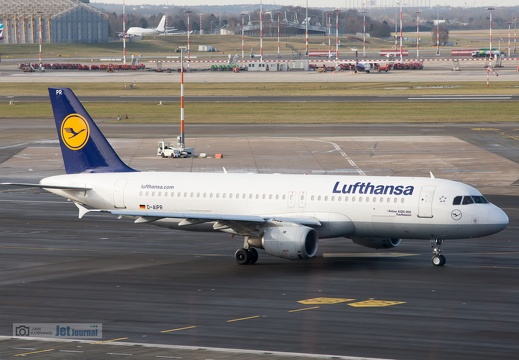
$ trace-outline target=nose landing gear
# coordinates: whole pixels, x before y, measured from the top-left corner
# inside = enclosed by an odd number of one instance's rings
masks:
[[[440,239],[436,239],[431,241],[431,246],[433,249],[433,253],[432,262],[434,266],[441,266],[445,265],[446,261],[446,260],[445,256],[441,254],[441,246],[444,240]]]

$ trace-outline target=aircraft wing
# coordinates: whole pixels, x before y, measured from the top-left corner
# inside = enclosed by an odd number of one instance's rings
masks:
[[[311,226],[321,226],[321,222],[317,218],[313,217],[282,215],[262,215],[221,214],[213,213],[179,212],[162,212],[142,210],[129,210],[109,209],[105,210],[97,209],[88,209],[80,204],[75,203],[79,210],[79,217],[82,218],[87,212],[107,212],[115,215],[122,216],[137,217],[135,223],[150,223],[162,219],[172,218],[177,219],[183,219],[177,226],[185,226],[199,224],[209,222],[217,222],[214,226],[215,230],[221,230],[225,228],[232,228],[236,230],[241,229],[255,230],[256,225],[260,224],[271,225],[278,223],[288,223]]]

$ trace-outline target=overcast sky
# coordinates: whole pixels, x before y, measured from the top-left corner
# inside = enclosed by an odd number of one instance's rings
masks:
[[[250,0],[163,0],[125,0],[126,5],[140,5],[147,4],[177,6],[204,5],[255,4],[259,4],[259,0],[252,1]],[[432,5],[430,6],[441,5],[476,7],[499,6],[519,6],[519,0],[492,0],[488,1],[478,0],[409,0],[408,4],[424,3]],[[340,7],[338,8],[350,7],[354,4],[362,4],[368,1],[363,0],[308,0],[309,7],[318,7],[324,4],[328,7]],[[307,0],[263,0],[263,3],[282,5],[305,6]],[[120,3],[122,6],[123,0],[90,0],[91,3]],[[378,0],[380,4],[392,3],[396,3],[398,0]]]

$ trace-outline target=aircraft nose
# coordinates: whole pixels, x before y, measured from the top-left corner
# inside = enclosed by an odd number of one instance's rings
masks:
[[[494,206],[492,210],[489,212],[488,217],[488,223],[495,226],[496,230],[496,232],[498,232],[506,228],[509,223],[509,219],[506,213],[500,208],[496,206]]]

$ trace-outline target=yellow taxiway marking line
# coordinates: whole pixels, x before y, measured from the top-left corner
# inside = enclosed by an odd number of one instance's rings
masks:
[[[15,357],[22,356],[30,355],[35,354],[47,352],[53,351],[56,349],[47,349],[43,350],[39,350],[30,352],[22,353],[14,355]]]
[[[384,307],[396,305],[404,304],[407,302],[379,300],[372,299],[364,301],[353,303],[348,304],[348,306],[355,307]]]
[[[315,305],[332,304],[336,304],[346,302],[354,301],[356,299],[346,298],[338,298],[318,297],[320,298],[315,298],[297,301],[299,303],[307,305]]]
[[[290,310],[289,311],[287,311],[291,313],[296,312],[311,310],[317,309],[321,308],[319,306],[316,306],[312,307],[298,309]]]
[[[161,333],[165,333],[179,331],[191,329],[198,327],[196,326],[188,326],[186,327],[178,328],[166,330],[161,331]]]
[[[259,315],[255,315],[257,316],[252,316],[248,317],[240,318],[235,319],[227,320],[228,323],[240,321],[253,319],[257,318],[261,318],[260,317]]]
[[[122,340],[125,340],[129,338],[126,337],[121,337],[123,338],[119,338],[107,340],[95,342],[89,343],[94,345],[97,344],[102,344],[107,343],[114,342]]]

